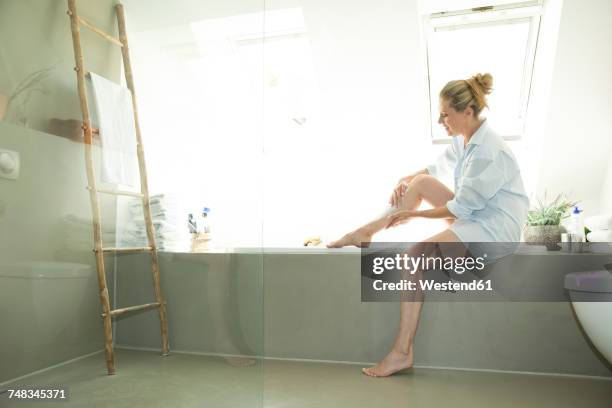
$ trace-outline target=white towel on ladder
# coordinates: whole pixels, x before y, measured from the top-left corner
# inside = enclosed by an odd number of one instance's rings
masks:
[[[136,136],[131,94],[130,90],[91,72],[90,77],[97,121],[100,131],[100,137],[102,145],[102,169],[101,180],[104,182],[134,186],[138,185],[136,145]]]

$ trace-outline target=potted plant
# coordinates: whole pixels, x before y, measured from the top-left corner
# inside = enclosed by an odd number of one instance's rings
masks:
[[[561,233],[565,232],[564,228],[560,225],[561,221],[569,216],[568,210],[574,206],[577,202],[571,202],[561,194],[551,201],[546,203],[546,194],[543,201],[538,198],[538,207],[528,211],[527,223],[524,229],[524,238],[526,243],[532,245],[546,245],[548,250],[556,250],[560,249],[559,244],[561,241]]]

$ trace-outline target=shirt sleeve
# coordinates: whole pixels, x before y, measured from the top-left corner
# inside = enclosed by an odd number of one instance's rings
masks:
[[[457,156],[454,148],[454,144],[451,143],[443,153],[437,158],[436,162],[427,166],[426,168],[429,174],[437,178],[440,178],[448,174],[452,174],[457,162]]]
[[[496,158],[484,157],[475,157],[467,163],[462,177],[460,186],[453,199],[449,201],[446,205],[449,211],[458,219],[463,219],[468,218],[475,211],[483,209],[491,198],[502,188],[505,183],[506,179],[503,154]]]

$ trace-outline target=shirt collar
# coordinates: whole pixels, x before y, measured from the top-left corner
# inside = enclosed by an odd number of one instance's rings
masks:
[[[481,124],[474,134],[473,134],[468,143],[466,147],[472,144],[477,145],[479,145],[483,143],[486,132],[488,128],[488,124],[486,118]]]

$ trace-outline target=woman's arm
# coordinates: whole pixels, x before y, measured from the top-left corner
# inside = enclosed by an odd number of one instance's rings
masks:
[[[449,211],[446,205],[434,208],[420,211],[418,210],[413,211],[414,213],[413,217],[432,218],[457,219],[456,216]]]
[[[452,214],[446,206],[443,206],[425,210],[405,210],[399,211],[389,215],[388,219],[388,223],[386,228],[388,228],[401,224],[405,222],[410,218],[416,217],[431,218],[456,219],[455,215]]]

